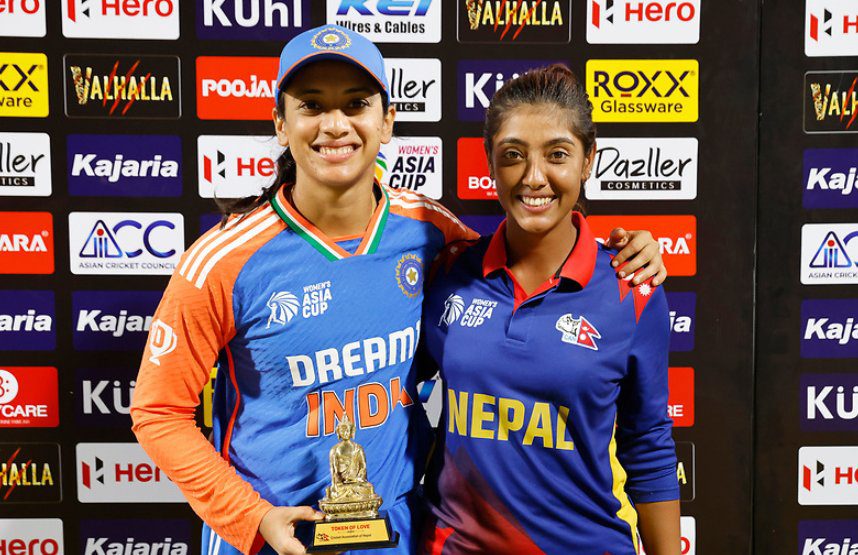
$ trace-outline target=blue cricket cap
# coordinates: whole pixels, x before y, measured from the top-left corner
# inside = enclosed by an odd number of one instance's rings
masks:
[[[367,72],[380,87],[383,95],[389,102],[389,88],[386,77],[383,56],[374,43],[361,35],[341,26],[330,24],[311,29],[296,36],[285,45],[281,53],[277,81],[279,91],[283,91],[292,77],[302,68],[311,63],[326,60],[334,60],[350,63]]]

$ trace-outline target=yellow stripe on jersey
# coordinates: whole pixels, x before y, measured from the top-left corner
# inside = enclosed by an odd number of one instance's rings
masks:
[[[609,446],[609,456],[613,477],[613,485],[612,492],[614,496],[621,504],[620,508],[616,514],[620,519],[628,524],[630,528],[630,532],[636,553],[640,553],[637,537],[637,514],[634,508],[631,504],[624,488],[628,476],[616,456],[617,449],[615,436],[616,432],[616,427],[614,429]]]

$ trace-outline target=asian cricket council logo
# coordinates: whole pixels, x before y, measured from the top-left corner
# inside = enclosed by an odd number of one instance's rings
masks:
[[[397,281],[400,289],[408,298],[416,298],[422,290],[423,278],[423,266],[422,259],[418,256],[414,254],[406,254],[397,262],[396,273]]]
[[[439,321],[439,328],[442,324],[449,327],[451,324],[455,323],[462,314],[464,310],[464,301],[462,297],[452,293],[446,300],[444,304],[444,310]]]
[[[578,318],[574,318],[570,312],[560,317],[556,323],[555,328],[562,333],[561,339],[563,342],[583,347],[592,350],[599,350],[594,339],[600,339],[601,335],[598,331],[583,315]]]
[[[171,327],[158,318],[151,323],[149,345],[151,355],[149,361],[160,366],[159,358],[174,351],[177,345],[177,336]]]
[[[298,298],[290,292],[286,291],[273,293],[266,304],[270,311],[266,329],[269,329],[272,323],[276,323],[282,326],[287,324],[291,319],[297,315],[300,305]]]

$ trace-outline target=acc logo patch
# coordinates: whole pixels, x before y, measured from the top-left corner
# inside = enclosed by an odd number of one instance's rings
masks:
[[[562,333],[561,340],[567,343],[580,346],[592,350],[599,350],[595,340],[602,337],[598,331],[583,315],[578,318],[574,318],[571,314],[565,314],[559,318],[556,323],[555,328]]]
[[[422,289],[423,279],[423,268],[422,259],[418,256],[414,254],[407,254],[398,260],[396,268],[396,276],[399,287],[403,293],[410,298],[416,298]]]
[[[311,40],[311,45],[315,48],[321,50],[343,50],[351,46],[351,40],[345,33],[338,29],[331,27],[322,30],[315,34]]]
[[[286,291],[273,293],[265,305],[270,309],[270,314],[267,322],[266,329],[269,329],[272,323],[276,323],[282,326],[286,325],[294,317],[298,314],[300,304],[298,299],[293,293]]]
[[[439,327],[443,324],[449,326],[458,320],[458,318],[462,315],[464,308],[464,301],[462,297],[452,293],[446,300],[444,304],[444,310],[438,323]]]

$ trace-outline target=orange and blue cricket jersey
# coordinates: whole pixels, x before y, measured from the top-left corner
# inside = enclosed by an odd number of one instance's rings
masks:
[[[372,553],[414,553],[417,541],[412,535],[410,499],[425,465],[427,420],[417,397],[412,361],[420,334],[425,269],[447,242],[476,236],[441,205],[409,191],[376,185],[377,207],[364,235],[331,239],[311,224],[287,201],[282,188],[270,203],[207,232],[185,252],[154,316],[133,399],[134,430],[142,446],[185,495],[193,509],[204,519],[203,554],[273,553],[257,533],[260,520],[272,506],[317,505],[330,481],[329,451],[336,442],[335,426],[345,413],[357,426],[355,440],[365,448],[369,476],[401,538],[399,548]],[[213,398],[213,446],[195,426],[194,413],[214,363],[220,368]]]
[[[435,521],[422,548],[430,555],[477,554],[522,554],[631,555],[639,553],[634,504],[679,499],[674,442],[667,410],[668,310],[664,293],[647,282],[636,287],[618,277],[611,265],[612,252],[597,243],[584,218],[575,212],[572,219],[578,231],[576,245],[559,271],[531,294],[525,292],[507,267],[504,221],[494,235],[470,245],[450,245],[441,257],[446,260],[427,292],[423,323],[426,351],[439,368],[445,389],[441,424],[442,440],[427,480]]]

